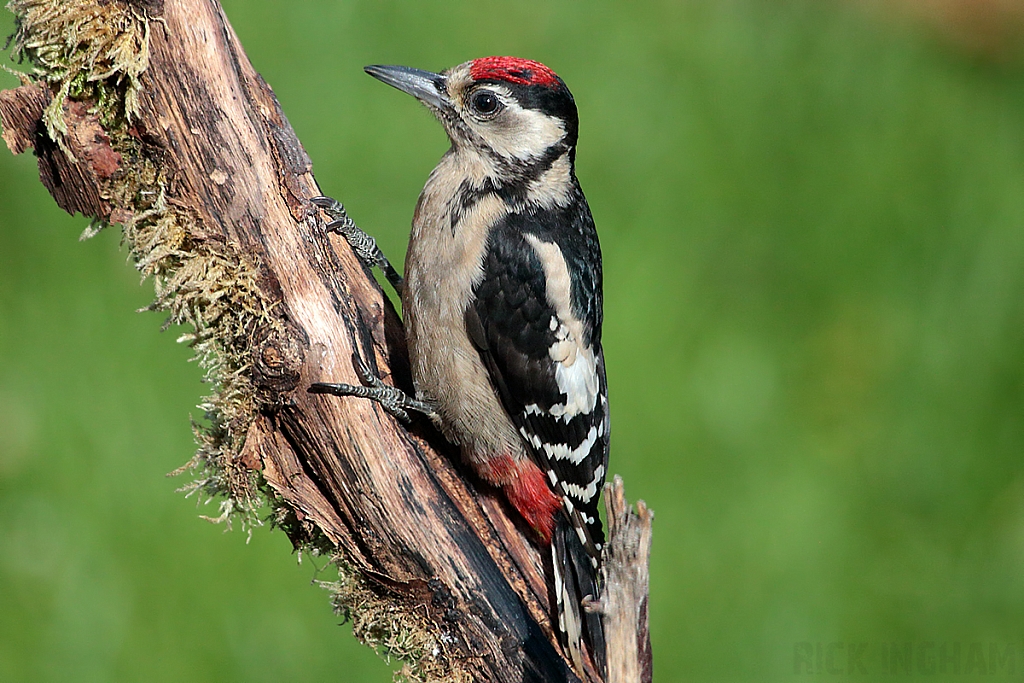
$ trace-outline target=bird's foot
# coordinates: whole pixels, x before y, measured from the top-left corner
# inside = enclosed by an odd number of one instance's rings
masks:
[[[357,354],[353,354],[353,364],[362,386],[340,383],[312,383],[307,391],[318,394],[329,394],[337,396],[353,396],[370,399],[378,403],[388,412],[407,426],[411,423],[410,411],[424,414],[433,422],[438,423],[439,417],[435,410],[428,404],[413,398],[397,387],[386,384],[370,370]]]
[[[344,237],[361,263],[368,268],[376,266],[380,268],[397,292],[401,293],[403,279],[392,266],[377,244],[373,237],[358,227],[348,214],[343,204],[337,200],[326,196],[318,196],[310,199],[311,203],[321,208],[333,219],[326,223],[324,227],[329,232],[333,232]]]

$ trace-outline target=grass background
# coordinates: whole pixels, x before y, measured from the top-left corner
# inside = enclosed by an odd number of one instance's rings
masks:
[[[1012,649],[1018,677],[1024,663],[1024,66],[966,51],[911,23],[892,23],[839,3],[703,0],[623,3],[517,2],[398,3],[225,0],[224,6],[254,63],[274,89],[312,159],[323,190],[342,200],[399,263],[416,195],[447,143],[438,125],[411,100],[363,75],[362,64],[390,62],[437,70],[488,53],[530,56],[553,66],[573,88],[582,116],[578,171],[601,232],[606,270],[606,345],[614,419],[612,471],[624,475],[630,497],[643,497],[657,513],[650,620],[658,681],[791,681],[797,643],[867,643],[858,680],[887,679],[882,643],[960,644],[959,673],[950,662],[930,680],[991,680],[969,656],[974,643],[996,678],[1010,678],[1009,662],[992,660],[989,644]],[[314,565],[297,563],[283,534],[258,528],[251,538],[198,521],[195,503],[173,492],[186,481],[162,476],[191,457],[189,417],[203,392],[199,370],[156,315],[132,313],[150,301],[151,285],[139,282],[113,229],[79,245],[86,219],[62,214],[37,181],[34,158],[0,152],[0,681],[388,681],[392,674],[332,616]],[[0,12],[0,33],[11,33],[11,14]],[[832,670],[848,670],[843,649]]]

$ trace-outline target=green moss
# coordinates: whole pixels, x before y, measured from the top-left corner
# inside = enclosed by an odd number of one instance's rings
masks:
[[[413,683],[467,683],[472,679],[459,668],[449,649],[453,641],[443,634],[438,635],[436,627],[424,618],[421,610],[409,610],[377,589],[343,557],[321,531],[307,519],[300,519],[283,501],[274,500],[273,525],[284,530],[293,542],[301,560],[303,554],[329,557],[338,573],[337,581],[317,581],[318,585],[330,592],[333,609],[344,621],[352,623],[353,635],[362,643],[370,647],[388,663],[397,660],[404,663],[395,673],[395,680]]]
[[[382,598],[357,571],[347,565],[343,557],[335,556],[334,561],[338,568],[339,578],[337,582],[321,582],[322,586],[331,591],[335,612],[352,623],[354,636],[363,643],[371,647],[388,662],[392,657],[407,663],[395,672],[395,679],[415,683],[433,683],[442,681],[454,683],[467,683],[472,679],[453,664],[444,636],[439,637],[430,625],[416,618],[414,614],[394,601]]]
[[[180,209],[167,207],[165,171],[153,151],[126,130],[139,108],[140,75],[148,65],[149,19],[138,9],[122,3],[93,0],[12,0],[7,7],[16,14],[15,53],[33,64],[33,78],[49,86],[55,95],[43,115],[49,136],[60,145],[66,131],[62,106],[66,97],[88,103],[110,137],[110,145],[125,161],[100,192],[123,220],[123,236],[138,271],[155,282],[156,298],[146,310],[169,312],[165,327],[175,324],[192,327],[178,339],[192,347],[214,390],[200,405],[208,424],[194,426],[198,449],[189,463],[178,471],[197,470],[200,476],[183,490],[223,497],[220,514],[211,521],[228,522],[240,517],[244,527],[262,523],[258,511],[266,505],[259,475],[236,462],[256,410],[255,389],[249,377],[256,330],[281,326],[257,283],[259,264],[224,242],[194,239],[196,219]],[[107,224],[96,218],[83,233],[83,239],[95,234]]]
[[[43,117],[50,137],[59,143],[67,131],[61,108],[65,97],[96,100],[104,126],[119,118],[130,120],[138,112],[140,84],[139,77],[148,65],[149,22],[138,8],[117,2],[99,2],[95,0],[11,0],[6,7],[18,18],[13,43],[15,53],[34,64],[33,76],[51,86],[55,94]]]
[[[249,375],[256,331],[264,327],[280,325],[257,285],[258,264],[224,244],[194,241],[192,218],[179,211],[168,211],[160,188],[152,208],[136,215],[124,224],[124,236],[142,274],[153,278],[157,296],[147,309],[170,313],[164,325],[188,325],[192,330],[179,336],[179,341],[192,346],[208,380],[216,389],[200,403],[207,424],[193,423],[198,449],[191,461],[173,474],[196,469],[200,477],[182,489],[208,496],[224,496],[220,514],[210,521],[228,522],[240,516],[244,527],[261,524],[258,512],[267,502],[259,490],[263,482],[256,473],[241,465],[237,459],[256,411],[255,389]]]

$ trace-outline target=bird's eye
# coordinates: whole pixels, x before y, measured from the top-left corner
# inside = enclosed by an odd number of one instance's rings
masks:
[[[482,90],[473,95],[471,101],[471,105],[475,112],[484,115],[492,115],[499,111],[501,107],[501,103],[497,96],[492,92],[486,90]]]

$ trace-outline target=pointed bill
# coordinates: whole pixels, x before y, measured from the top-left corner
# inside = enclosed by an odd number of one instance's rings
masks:
[[[432,108],[442,110],[450,107],[450,103],[447,97],[445,85],[445,77],[440,74],[403,66],[379,65],[372,65],[364,67],[365,72],[381,81],[415,97]]]

